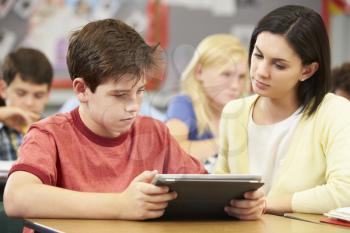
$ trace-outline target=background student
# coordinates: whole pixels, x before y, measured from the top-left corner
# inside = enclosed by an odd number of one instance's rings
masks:
[[[182,75],[182,94],[175,97],[169,104],[167,114],[167,125],[171,133],[186,151],[197,158],[202,162],[206,162],[207,168],[210,171],[213,164],[218,153],[218,132],[220,116],[224,105],[231,100],[241,97],[248,85],[247,72],[247,53],[245,49],[238,39],[231,35],[227,34],[216,34],[207,37],[200,42],[191,60]]]
[[[0,96],[6,101],[6,106],[0,106],[0,160],[16,160],[18,147],[22,142],[23,136],[30,124],[40,119],[41,115],[48,100],[53,77],[53,70],[51,65],[45,55],[36,49],[26,48],[20,48],[6,56],[2,68],[2,78],[0,81]]]
[[[342,96],[350,100],[350,63],[345,63],[338,67],[335,67],[332,71],[332,82],[333,86],[332,87],[335,94]]]
[[[148,46],[136,31],[121,21],[112,19],[107,19],[89,23],[80,30],[73,33],[70,39],[67,57],[67,62],[74,92],[80,102],[80,107],[68,113],[58,114],[34,124],[30,128],[20,149],[20,158],[12,168],[5,188],[4,205],[6,213],[10,216],[32,218],[77,218],[100,219],[124,219],[135,220],[156,218],[162,216],[169,200],[176,198],[176,194],[165,187],[154,186],[151,182],[157,172],[162,173],[206,173],[200,162],[183,151],[171,136],[165,125],[153,118],[138,116],[148,75],[159,68],[160,56],[158,48]],[[246,193],[246,199],[233,202],[231,207],[227,207],[228,214],[253,219],[260,218],[264,204],[263,191],[258,191]],[[248,212],[244,216],[239,213],[241,209]],[[231,209],[237,210],[235,214]]]
[[[350,117],[350,103],[345,99],[329,93],[331,81],[329,40],[323,21],[319,14],[312,10],[301,6],[285,6],[272,11],[262,18],[254,30],[251,39],[249,52],[250,64],[250,73],[253,89],[256,95],[242,99],[230,102],[225,108],[222,115],[221,132],[221,147],[216,172],[221,173],[244,173],[249,172],[262,174],[266,182],[267,204],[267,212],[274,213],[295,212],[316,213],[321,214],[337,207],[350,206]]]

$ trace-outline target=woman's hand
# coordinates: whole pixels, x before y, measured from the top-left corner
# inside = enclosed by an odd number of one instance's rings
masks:
[[[225,210],[229,216],[235,217],[242,220],[255,220],[261,218],[265,210],[266,206],[266,199],[263,191],[261,187],[257,191],[247,192],[243,195],[245,199],[241,200],[231,200],[230,205],[225,207]]]

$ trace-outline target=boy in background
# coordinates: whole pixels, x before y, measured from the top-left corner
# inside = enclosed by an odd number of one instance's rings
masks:
[[[338,95],[346,98],[350,101],[350,62],[346,62],[339,66],[332,69],[332,88],[334,93]]]
[[[80,102],[80,106],[70,112],[49,117],[31,126],[21,147],[19,160],[11,169],[4,195],[5,212],[10,216],[21,217],[110,219],[122,219],[135,220],[156,218],[162,216],[169,201],[176,199],[176,193],[169,191],[168,187],[158,187],[151,183],[156,173],[206,173],[200,162],[183,151],[172,137],[164,124],[151,118],[138,115],[147,80],[160,69],[162,63],[161,54],[158,48],[148,46],[136,31],[121,21],[112,19],[107,19],[89,23],[80,30],[73,33],[70,39],[67,57],[67,62],[74,92]],[[236,201],[237,217],[246,210],[256,218],[261,216],[264,201],[263,194],[259,191],[248,193],[248,200]]]
[[[26,131],[30,124],[40,119],[41,115],[48,100],[53,77],[53,70],[51,65],[45,55],[36,49],[26,48],[20,48],[6,56],[2,68],[2,79],[0,79],[0,97],[6,102],[5,106],[0,106],[0,160],[12,161],[17,159],[17,152],[18,148],[22,142],[23,135]]]

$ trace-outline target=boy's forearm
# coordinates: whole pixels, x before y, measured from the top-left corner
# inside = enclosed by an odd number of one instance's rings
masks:
[[[120,203],[120,194],[116,193],[87,193],[68,190],[41,184],[27,184],[16,190],[16,194],[12,194],[6,195],[5,202],[6,211],[10,216],[28,218],[78,218],[101,219],[116,219],[121,218],[122,206],[117,204]]]

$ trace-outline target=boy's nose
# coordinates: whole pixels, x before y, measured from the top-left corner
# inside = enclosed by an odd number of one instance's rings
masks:
[[[35,101],[33,97],[30,97],[28,95],[24,101],[25,106],[28,107],[32,107],[35,103]]]
[[[125,110],[128,112],[137,112],[139,109],[140,105],[137,100],[131,100],[133,101],[129,101],[125,106]]]

